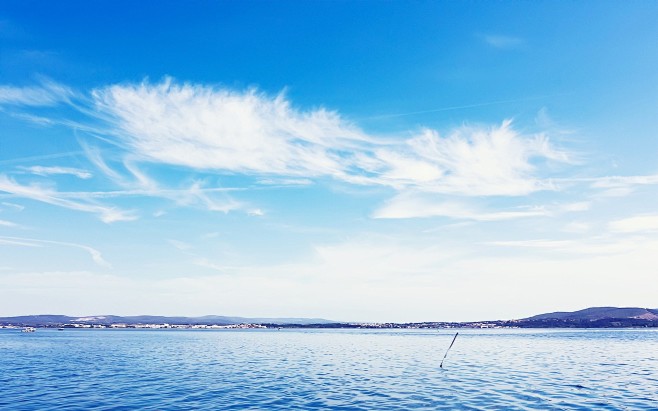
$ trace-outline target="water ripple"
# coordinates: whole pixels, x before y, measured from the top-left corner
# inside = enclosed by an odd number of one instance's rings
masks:
[[[533,330],[491,330],[463,331],[441,370],[438,365],[452,337],[450,333],[433,331],[345,330],[233,330],[229,331],[43,330],[30,334],[0,329],[0,410],[252,410],[658,410],[658,359],[654,353],[658,340],[658,331],[630,330],[613,331]]]

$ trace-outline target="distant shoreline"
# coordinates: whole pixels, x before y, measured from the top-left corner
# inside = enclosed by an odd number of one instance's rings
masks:
[[[500,328],[658,328],[658,309],[630,307],[621,308],[613,307],[591,307],[582,310],[571,312],[553,312],[522,319],[460,322],[433,321],[421,322],[340,322],[317,318],[255,318],[218,316],[214,315],[197,317],[143,315],[139,316],[121,316],[111,315],[76,317],[61,315],[32,315],[9,317],[0,317],[0,327],[78,328],[92,328],[195,329],[307,328],[382,329],[477,329]]]
[[[431,322],[409,323],[336,323],[302,324],[251,323],[229,324],[149,324],[137,323],[131,324],[119,323],[44,323],[37,321],[0,322],[0,328],[18,328],[29,327],[59,329],[191,329],[199,330],[206,329],[225,329],[540,329],[544,328],[585,329],[640,328],[658,328],[658,320],[631,319],[570,320],[547,319],[549,320],[514,320],[470,322]]]

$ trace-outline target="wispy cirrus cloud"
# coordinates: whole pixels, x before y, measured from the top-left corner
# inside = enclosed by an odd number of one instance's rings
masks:
[[[280,178],[274,179],[270,178],[268,179],[263,179],[258,181],[258,184],[264,185],[275,186],[307,186],[313,184],[313,182],[311,179],[303,178]]]
[[[4,207],[12,209],[19,212],[24,210],[25,208],[25,207],[19,204],[12,203],[8,202],[1,202],[0,205],[2,205]]]
[[[454,130],[444,137],[434,130],[426,130],[421,134],[406,141],[401,147],[391,148],[386,147],[376,150],[374,158],[366,162],[370,167],[369,171],[377,173],[372,182],[386,183],[399,187],[410,187],[428,192],[477,196],[517,196],[543,190],[552,190],[556,188],[552,181],[535,177],[536,167],[532,161],[539,160],[567,163],[570,161],[568,153],[554,148],[545,135],[524,136],[515,131],[511,126],[511,121],[505,121],[500,126],[488,127],[464,127]]]
[[[72,175],[82,179],[89,179],[94,175],[90,172],[85,170],[70,167],[44,166],[30,166],[28,167],[19,167],[20,169],[36,175],[44,176],[55,175]]]
[[[251,215],[254,209],[247,209],[247,205],[231,198],[227,193],[234,189],[216,188],[204,188],[201,182],[193,182],[190,187],[179,189],[171,189],[156,187],[140,188],[112,191],[90,191],[66,192],[58,191],[52,188],[34,184],[28,185],[20,184],[8,176],[0,174],[0,192],[4,192],[14,196],[42,202],[73,210],[96,214],[104,223],[111,223],[121,221],[132,221],[138,218],[137,214],[132,210],[124,210],[117,207],[101,203],[98,200],[125,197],[145,197],[162,198],[173,201],[177,204],[183,206],[196,205],[210,211],[227,213],[233,211],[244,209]]]
[[[194,181],[184,188],[174,188],[162,187],[160,183],[141,170],[134,161],[125,159],[121,162],[124,172],[119,171],[108,164],[97,147],[91,146],[83,142],[83,146],[88,159],[107,177],[115,184],[123,188],[124,190],[89,193],[90,196],[99,197],[140,196],[166,199],[182,206],[197,205],[210,211],[226,212],[242,209],[245,205],[229,196],[228,192],[239,190],[235,188],[205,187],[203,181]]]
[[[75,94],[71,88],[51,81],[44,81],[41,85],[37,86],[19,87],[7,85],[0,85],[0,105],[33,106],[53,106],[64,102],[68,102]]]
[[[241,91],[200,84],[182,83],[169,78],[157,83],[119,84],[93,90],[88,98],[79,97],[72,106],[88,118],[88,130],[115,148],[111,166],[101,149],[81,140],[82,147],[89,161],[122,190],[108,191],[107,196],[122,193],[167,198],[182,206],[196,204],[212,211],[259,210],[224,194],[218,195],[198,179],[183,189],[166,187],[143,171],[142,165],[176,166],[183,170],[203,173],[216,172],[249,176],[261,184],[306,185],[324,177],[354,185],[381,186],[390,188],[401,194],[412,192],[465,196],[524,196],[535,192],[559,189],[555,181],[546,176],[547,164],[572,164],[572,156],[566,150],[558,149],[545,134],[524,134],[517,131],[509,120],[493,126],[466,126],[455,128],[444,134],[432,129],[415,130],[396,137],[368,134],[336,112],[320,108],[305,110],[294,107],[284,94],[271,96],[252,89]],[[38,196],[32,188],[31,195],[69,208],[100,213],[105,222],[111,220],[104,208],[87,200],[104,193],[91,193],[74,204],[51,199],[56,195]],[[433,204],[431,212],[405,214],[393,209],[399,198],[394,198],[378,216],[396,215],[400,218],[447,214],[444,204]],[[85,170],[32,166],[24,169],[40,175],[71,174],[86,178]],[[487,214],[473,213],[487,219],[503,219],[537,215],[539,211],[524,210]]]
[[[478,221],[498,221],[542,217],[555,217],[566,213],[581,212],[589,210],[590,202],[561,203],[544,205],[539,206],[535,205],[499,206],[495,207],[485,202],[477,201],[464,197],[457,199],[447,196],[413,191],[400,193],[386,202],[372,214],[372,218],[385,219],[396,219],[434,217],[446,217],[454,219]]]
[[[220,192],[220,197],[212,194],[212,190],[205,190],[202,186],[202,182],[195,182],[186,190],[182,192],[183,195],[173,199],[182,204],[192,203],[201,205],[210,211],[228,213],[235,210],[245,209],[245,204],[239,201],[238,201],[227,195],[225,190],[218,191]]]
[[[658,184],[658,174],[654,175],[647,175],[625,176],[613,176],[603,177],[595,179],[591,179],[593,188],[615,188],[639,185],[654,185]]]
[[[254,217],[261,217],[265,215],[265,212],[262,210],[258,208],[256,208],[248,211],[248,215]]]
[[[104,259],[100,251],[92,247],[85,245],[76,243],[57,241],[18,237],[0,236],[0,244],[29,247],[42,247],[48,245],[71,247],[83,250],[88,253],[95,263],[100,266],[110,268],[111,264]]]
[[[658,175],[637,175],[635,176],[610,176],[592,179],[590,179],[591,187],[598,190],[601,190],[600,195],[606,197],[625,197],[633,193],[638,186],[654,185],[658,185]]]
[[[111,132],[128,148],[151,161],[202,169],[294,176],[336,175],[342,169],[340,157],[330,150],[350,147],[366,139],[365,135],[342,119],[334,112],[321,109],[304,112],[294,109],[283,95],[270,97],[253,90],[242,92],[200,85],[174,83],[170,78],[159,84],[117,85],[93,91],[93,96],[96,109],[112,127]]]
[[[84,153],[83,151],[71,151],[69,152],[57,153],[41,155],[25,157],[9,159],[0,161],[0,165],[3,165],[19,163],[26,163],[51,159],[58,158],[68,157],[72,157]]]
[[[214,170],[263,176],[276,179],[330,177],[353,184],[382,185],[401,190],[411,187],[419,190],[470,195],[521,195],[536,191],[555,188],[551,183],[534,177],[535,160],[569,163],[568,153],[555,148],[545,135],[522,135],[513,129],[510,121],[491,127],[460,127],[444,137],[434,130],[426,129],[407,139],[386,139],[369,135],[335,113],[324,109],[302,111],[294,108],[283,94],[272,97],[250,90],[243,92],[192,84],[177,84],[171,78],[159,84],[117,85],[94,91],[95,110],[119,143],[144,161],[189,167],[196,170]]]
[[[544,217],[550,215],[546,209],[539,207],[521,207],[513,209],[489,211],[485,208],[479,208],[465,202],[435,199],[417,193],[413,194],[401,194],[390,200],[374,212],[372,217],[379,219],[397,219],[431,217],[446,217],[456,219],[479,221],[498,221],[534,217]]]
[[[37,185],[22,185],[5,175],[0,174],[0,192],[4,192],[17,197],[25,198],[69,209],[96,214],[103,222],[110,223],[120,221],[129,221],[138,218],[133,212],[122,210],[118,208],[100,204],[88,199],[74,200],[68,199],[60,193],[53,189]]]
[[[486,243],[486,245],[501,247],[520,248],[531,249],[566,255],[598,255],[605,256],[628,253],[632,251],[643,250],[658,250],[658,242],[656,239],[647,237],[622,238],[610,237],[592,237],[590,238],[582,238],[575,240],[562,240],[540,239],[525,240],[503,241],[497,241]]]
[[[642,214],[610,222],[608,226],[610,230],[614,232],[627,233],[658,231],[658,214]]]
[[[613,176],[562,178],[553,179],[555,183],[560,185],[569,186],[582,185],[596,191],[596,197],[625,197],[635,192],[638,187],[653,185],[658,185],[658,174],[648,174],[644,175]]]
[[[0,220],[0,226],[5,227],[13,228],[18,227],[18,224],[14,223],[10,221],[4,220]]]

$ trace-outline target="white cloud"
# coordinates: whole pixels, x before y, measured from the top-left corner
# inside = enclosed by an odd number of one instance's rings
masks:
[[[537,165],[541,161],[569,162],[568,153],[555,149],[545,135],[524,136],[515,131],[508,120],[496,127],[461,127],[442,137],[435,130],[426,130],[411,139],[383,139],[368,135],[333,112],[322,109],[302,111],[293,108],[283,95],[271,97],[252,90],[243,92],[192,84],[178,84],[169,79],[159,84],[119,85],[97,90],[92,94],[99,117],[107,122],[107,134],[114,135],[123,146],[142,159],[153,162],[185,166],[197,170],[213,170],[267,176],[263,181],[305,181],[309,178],[329,177],[355,184],[383,185],[402,190],[410,187],[425,191],[471,195],[524,195],[535,191],[555,189],[554,183],[535,177]],[[105,164],[96,160],[103,170]]]
[[[592,179],[592,187],[597,188],[624,188],[636,185],[654,185],[658,184],[658,175],[641,175],[637,176],[611,176]]]
[[[372,214],[372,218],[402,219],[406,218],[429,217],[437,216],[476,221],[497,221],[536,217],[555,217],[566,213],[587,211],[590,207],[590,202],[582,202],[536,206],[524,205],[520,206],[503,208],[470,198],[454,199],[449,196],[415,191],[406,191],[395,196],[386,202]]]
[[[267,185],[293,186],[305,186],[313,184],[313,181],[309,179],[299,178],[293,179],[295,178],[287,178],[289,179],[283,178],[273,179],[263,179],[258,181],[258,184]]]
[[[649,214],[645,215],[640,215],[618,220],[609,223],[610,230],[616,232],[628,233],[648,231],[658,231],[658,214]]]
[[[225,191],[219,191],[222,197],[212,196],[212,191],[203,189],[201,182],[195,182],[191,187],[184,192],[185,196],[177,198],[178,202],[183,204],[192,202],[200,204],[210,211],[228,213],[232,211],[243,209],[246,205],[228,196]]]
[[[41,126],[51,126],[57,124],[57,122],[49,118],[44,117],[31,114],[23,113],[10,113],[10,115],[16,118]]]
[[[101,266],[107,267],[109,268],[112,266],[105,260],[104,260],[100,252],[94,248],[82,245],[71,244],[69,245],[76,246],[83,249],[89,253],[94,262]]]
[[[129,160],[124,159],[122,163],[123,167],[128,173],[124,174],[108,165],[98,148],[82,143],[88,159],[106,175],[111,181],[126,190],[86,193],[79,193],[84,197],[97,197],[144,196],[156,198],[162,198],[172,201],[181,206],[198,205],[210,211],[226,213],[244,208],[245,205],[229,196],[228,192],[239,190],[235,188],[204,187],[204,181],[195,181],[185,188],[170,188],[162,187],[160,183],[139,168],[133,159]],[[159,211],[155,217],[162,216]]]
[[[42,245],[36,243],[28,239],[19,239],[12,237],[0,237],[0,245],[11,245],[15,246],[34,247],[42,247]]]
[[[85,153],[82,151],[71,151],[67,152],[55,153],[50,154],[40,155],[16,158],[5,160],[0,161],[0,164],[5,164],[22,163],[38,161],[47,160],[58,158],[74,156]]]
[[[502,211],[495,211],[493,212],[477,208],[467,203],[455,201],[438,200],[418,193],[403,193],[390,200],[382,207],[377,210],[372,214],[373,218],[390,219],[397,219],[439,216],[460,219],[479,221],[498,221],[522,218],[549,216],[549,212],[545,209],[540,207],[525,207]]]
[[[588,182],[592,188],[604,190],[597,195],[600,197],[625,197],[631,194],[635,191],[636,186],[653,185],[658,185],[658,175],[637,175],[635,176],[612,176],[593,178],[577,179],[573,179],[570,181],[581,182]],[[569,181],[569,179],[565,179],[565,183]]]
[[[42,176],[57,175],[72,175],[82,179],[88,179],[92,177],[91,173],[85,170],[69,167],[57,167],[35,166],[28,167],[20,167],[20,169],[30,172],[30,173]]]
[[[63,102],[69,101],[74,94],[70,88],[50,81],[44,81],[40,86],[26,87],[19,87],[4,85],[0,85],[0,105],[5,104],[25,106],[53,106]]]
[[[41,247],[45,245],[52,245],[70,247],[81,249],[87,252],[95,263],[100,266],[110,268],[111,266],[102,256],[101,252],[92,247],[81,244],[66,242],[38,239],[14,237],[0,236],[0,244],[33,247]]]
[[[88,193],[60,193],[33,186],[19,186],[5,178],[0,184],[11,188],[14,194],[82,211],[98,213],[104,221],[134,219],[131,214],[98,204],[92,199],[126,195],[166,198],[181,206],[197,205],[209,210],[227,213],[236,210],[261,210],[230,197],[226,190],[209,187],[206,182],[197,181],[183,189],[165,187],[145,171],[144,163],[162,164],[186,167],[195,172],[215,171],[253,176],[259,184],[306,185],[325,177],[352,184],[389,187],[401,193],[428,193],[467,196],[523,196],[539,191],[561,189],[554,180],[546,177],[546,163],[571,163],[570,154],[557,149],[544,134],[524,135],[514,129],[510,120],[494,126],[467,126],[456,128],[443,135],[435,130],[427,129],[402,136],[384,138],[367,134],[334,112],[325,109],[301,110],[293,107],[283,94],[271,96],[253,90],[241,91],[165,79],[161,83],[120,84],[93,90],[90,100],[81,99],[76,107],[93,121],[94,136],[120,147],[118,164],[108,163],[100,149],[80,141],[90,162],[122,190]],[[540,208],[488,212],[475,210],[456,211],[450,204],[420,204],[421,200],[406,198],[406,211],[401,205],[403,197],[398,195],[374,215],[383,218],[403,218],[440,215],[477,220],[500,220],[546,214]],[[91,177],[87,171],[70,168],[33,166],[24,169],[42,175],[71,173],[81,178]]]
[[[628,253],[636,249],[644,248],[655,249],[658,247],[658,242],[648,239],[637,238],[629,239],[593,238],[575,240],[549,240],[545,239],[512,241],[498,241],[486,243],[490,245],[504,247],[523,248],[549,251],[555,256],[557,251],[563,255],[607,255]]]
[[[9,221],[4,220],[0,220],[0,226],[13,228],[18,226],[17,224]]]
[[[271,97],[253,91],[239,92],[199,85],[175,84],[171,79],[159,84],[119,85],[97,90],[93,93],[97,110],[114,126],[112,131],[129,148],[149,160],[201,169],[225,170],[238,172],[295,176],[333,175],[341,171],[340,157],[329,151],[336,148],[347,148],[359,143],[365,136],[334,113],[322,109],[306,112],[293,109],[283,95]]]
[[[556,188],[550,181],[539,179],[534,176],[536,167],[532,161],[536,159],[564,162],[570,161],[567,153],[555,149],[550,143],[547,137],[542,135],[524,136],[512,129],[510,121],[505,121],[502,125],[490,128],[476,127],[464,127],[454,130],[446,137],[441,137],[436,131],[426,130],[418,136],[406,141],[403,147],[384,148],[376,152],[376,160],[370,168],[379,175],[372,181],[389,182],[395,186],[412,186],[424,191],[442,193],[481,196],[501,195],[514,196],[524,195],[541,190],[552,190]]]
[[[98,204],[89,200],[75,201],[64,198],[62,194],[52,189],[36,185],[22,185],[16,182],[5,175],[0,175],[0,191],[6,192],[14,196],[25,198],[74,210],[97,214],[102,221],[108,223],[119,221],[129,221],[138,218],[131,212],[112,207]]]
[[[96,167],[104,174],[108,177],[114,182],[122,186],[128,185],[123,176],[113,169],[109,167],[103,158],[100,151],[97,147],[91,146],[84,141],[80,141],[84,153],[89,161]]]
[[[597,197],[625,197],[633,193],[638,186],[658,185],[658,174],[650,174],[646,175],[622,176],[592,177],[594,178],[566,178],[558,180],[565,184],[579,184],[584,183],[589,185],[590,187],[601,191],[597,193]]]
[[[2,202],[1,205],[11,208],[17,211],[22,211],[26,208],[25,207],[21,205],[8,202]]]

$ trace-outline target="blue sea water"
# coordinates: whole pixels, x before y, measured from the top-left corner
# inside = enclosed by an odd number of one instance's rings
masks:
[[[0,333],[0,410],[658,410],[658,330],[462,330],[441,369],[439,364],[454,335],[450,330],[57,330],[40,329],[34,333],[22,333],[18,330],[2,329]]]

